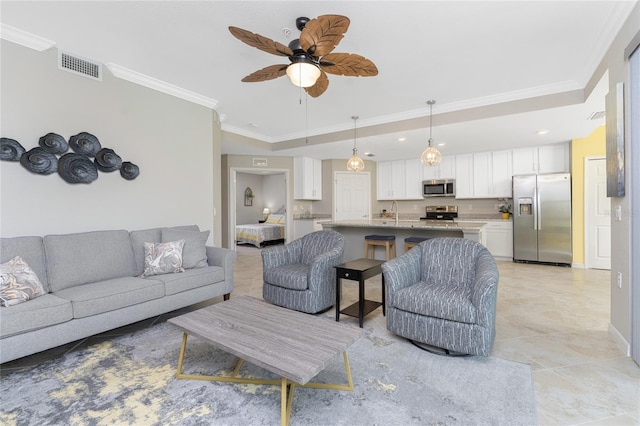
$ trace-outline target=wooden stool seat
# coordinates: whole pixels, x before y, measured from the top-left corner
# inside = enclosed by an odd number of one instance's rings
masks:
[[[432,238],[428,237],[424,237],[412,236],[404,239],[404,251],[406,252],[420,243]]]
[[[368,258],[375,259],[375,250],[376,246],[384,246],[386,251],[386,261],[391,259],[391,252],[392,250],[394,259],[396,255],[395,235],[380,235],[374,234],[365,236],[364,246],[365,250],[365,257]],[[371,251],[371,257],[368,255]]]

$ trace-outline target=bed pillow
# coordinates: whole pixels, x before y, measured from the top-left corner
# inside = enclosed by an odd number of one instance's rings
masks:
[[[182,253],[185,241],[183,240],[161,243],[144,243],[145,261],[145,266],[144,271],[141,277],[145,277],[162,274],[184,272],[182,265]]]
[[[207,259],[206,249],[205,245],[211,231],[198,231],[171,229],[162,229],[162,242],[167,242],[176,241],[181,239],[185,241],[182,254],[182,267],[185,269],[199,268],[208,266]]]
[[[285,219],[284,215],[275,214],[271,214],[268,218],[266,222],[266,223],[277,224],[283,224],[285,223]]]
[[[44,287],[33,270],[29,266],[20,256],[16,256],[7,262],[0,265],[0,306],[5,307],[14,305],[25,302],[45,294]]]

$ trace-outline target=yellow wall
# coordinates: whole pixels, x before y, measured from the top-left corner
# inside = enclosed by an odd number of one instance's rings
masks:
[[[584,251],[584,158],[595,156],[606,156],[606,137],[605,126],[601,125],[592,134],[585,138],[572,140],[571,147],[572,197],[572,226],[573,234],[572,238],[573,252],[573,263],[577,265],[584,265],[585,260]]]

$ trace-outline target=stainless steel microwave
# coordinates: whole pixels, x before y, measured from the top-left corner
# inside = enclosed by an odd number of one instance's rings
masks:
[[[422,182],[422,191],[423,197],[455,197],[455,179],[446,179],[444,180],[426,180]]]

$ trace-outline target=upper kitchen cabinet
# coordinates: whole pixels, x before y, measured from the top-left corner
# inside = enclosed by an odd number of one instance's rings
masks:
[[[474,198],[473,175],[473,154],[463,154],[455,156],[456,184],[456,198]]]
[[[305,200],[322,200],[322,161],[311,157],[294,157],[294,199]]]
[[[569,150],[569,143],[546,145],[536,147],[516,149],[513,150],[513,175],[528,174],[559,173],[570,171]]]
[[[504,151],[498,151],[474,154],[473,170],[474,182],[473,180],[474,194],[474,198],[511,198],[512,194],[512,153],[509,149]]]
[[[459,155],[456,156],[456,198],[511,198],[512,159],[510,150],[502,151],[487,152]]]
[[[423,180],[451,179],[455,178],[456,163],[455,156],[450,155],[448,156],[443,156],[441,162],[436,166],[422,166],[422,176]]]
[[[422,177],[421,176],[420,162],[417,158],[416,160],[405,160],[383,161],[377,162],[377,200],[397,200],[422,199],[421,184]]]

